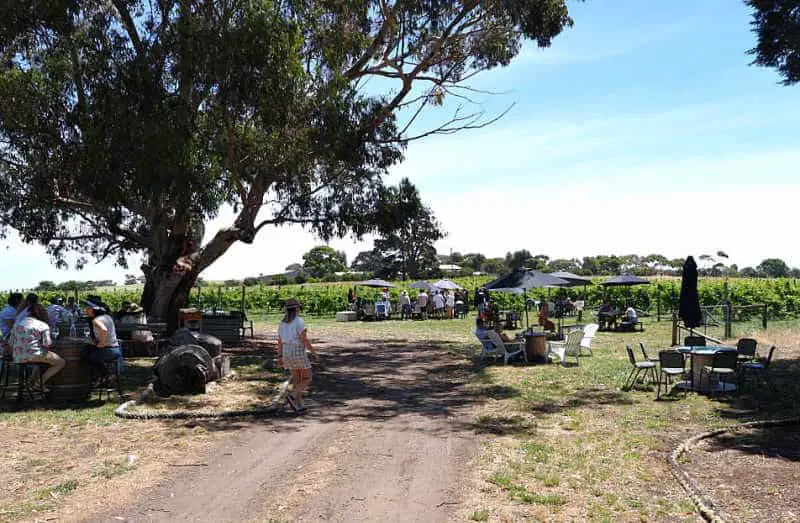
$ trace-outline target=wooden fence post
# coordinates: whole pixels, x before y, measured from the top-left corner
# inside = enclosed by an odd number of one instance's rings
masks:
[[[678,346],[678,318],[677,314],[674,310],[672,313],[672,341],[671,346]]]
[[[763,304],[762,321],[762,327],[763,329],[767,329],[768,314],[768,306],[767,304]]]

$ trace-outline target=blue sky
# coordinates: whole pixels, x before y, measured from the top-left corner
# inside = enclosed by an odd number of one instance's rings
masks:
[[[513,103],[512,112],[490,127],[447,136],[435,136],[409,145],[405,162],[393,170],[392,179],[409,176],[450,234],[437,245],[440,251],[482,252],[493,257],[521,248],[555,257],[658,252],[674,258],[724,250],[738,266],[754,265],[768,257],[781,257],[793,266],[800,266],[800,246],[786,237],[796,220],[794,209],[800,197],[796,174],[800,159],[797,123],[800,119],[800,87],[783,87],[775,70],[752,67],[746,51],[754,45],[748,9],[738,0],[647,2],[637,0],[571,2],[570,7],[576,26],[555,39],[549,50],[527,45],[513,65],[476,77],[471,85],[503,93],[479,96],[488,115],[497,114]],[[281,271],[319,241],[297,227],[263,230],[253,246],[237,245],[204,275],[209,279],[225,279]],[[21,245],[11,239],[0,257],[0,288],[32,286],[41,279],[121,279],[124,271],[108,263],[79,272],[54,270],[41,248]],[[423,130],[448,117],[456,107],[452,99],[417,123],[417,130]],[[353,256],[372,244],[344,239],[331,244]],[[209,234],[231,217],[227,211],[209,227]]]

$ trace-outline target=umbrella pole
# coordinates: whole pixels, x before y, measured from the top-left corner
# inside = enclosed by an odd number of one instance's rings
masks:
[[[527,290],[523,288],[524,296],[525,315],[526,319],[526,330],[530,330],[529,323],[528,305],[527,294]]]

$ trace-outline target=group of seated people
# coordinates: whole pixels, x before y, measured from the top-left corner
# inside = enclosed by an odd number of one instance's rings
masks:
[[[622,314],[618,309],[611,304],[609,300],[605,300],[598,311],[598,323],[601,330],[618,330],[621,326],[620,321],[629,328],[633,328],[638,322],[638,315],[636,311],[632,306],[628,306]]]
[[[38,295],[31,293],[25,297],[20,293],[10,293],[6,305],[0,312],[0,351],[3,357],[3,365],[12,361],[19,364],[33,363],[46,365],[47,369],[41,376],[41,392],[49,392],[47,383],[66,366],[66,362],[62,357],[51,350],[64,324],[73,325],[81,311],[74,304],[74,299],[64,308],[62,298],[56,298],[47,309],[40,303]],[[98,381],[106,378],[108,373],[104,362],[115,361],[121,366],[122,354],[117,338],[115,325],[108,308],[97,295],[86,299],[84,312],[88,321],[91,344],[83,355]],[[33,390],[39,390],[39,379],[34,379],[27,385]]]

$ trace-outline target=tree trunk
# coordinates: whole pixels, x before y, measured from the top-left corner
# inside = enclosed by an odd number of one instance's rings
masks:
[[[142,296],[142,306],[152,322],[167,322],[169,334],[177,329],[179,321],[179,309],[187,306],[189,294],[201,271],[196,262],[199,255],[199,247],[204,231],[204,227],[200,218],[192,215],[180,228],[173,228],[173,234],[169,234],[163,229],[154,234],[155,240],[149,256],[149,263],[142,265],[142,270],[145,276],[145,284]]]
[[[244,198],[244,204],[232,226],[219,230],[205,245],[201,246],[205,230],[202,216],[183,209],[178,209],[172,223],[155,226],[148,263],[142,266],[146,281],[142,297],[142,306],[148,315],[167,323],[170,335],[178,327],[179,309],[187,305],[190,292],[200,274],[218,259],[236,242],[253,243],[258,228],[253,225],[263,201],[265,192],[272,182],[270,176],[262,175],[255,180]]]
[[[189,294],[199,275],[193,270],[184,273],[176,272],[170,267],[159,266],[153,269],[147,277],[142,298],[142,305],[152,322],[167,322],[168,334],[174,332],[179,327],[179,309],[186,307],[188,303]]]

